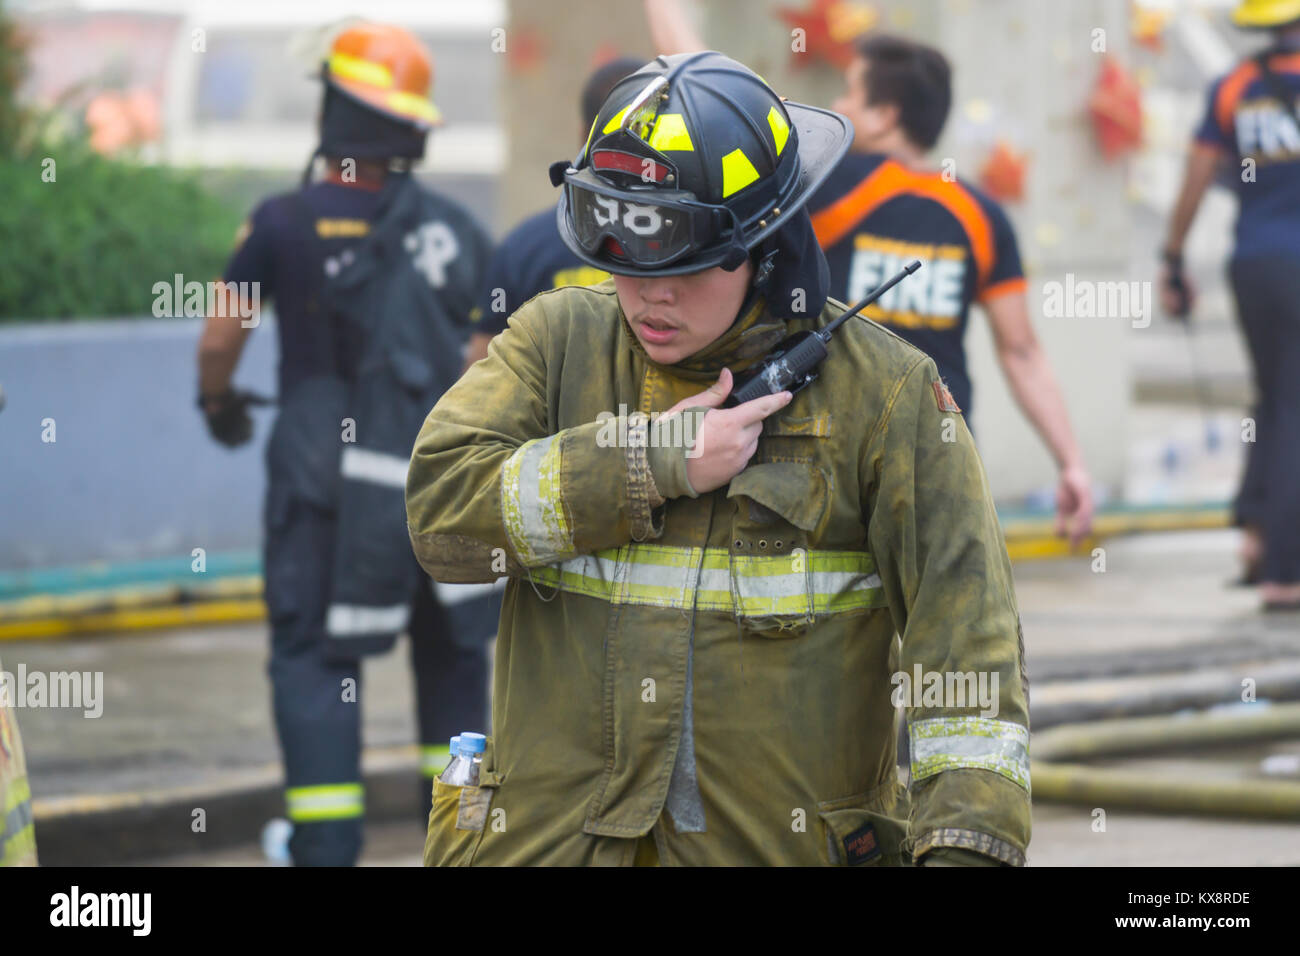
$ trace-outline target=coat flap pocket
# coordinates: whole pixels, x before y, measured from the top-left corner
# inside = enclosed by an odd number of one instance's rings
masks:
[[[911,862],[904,852],[903,845],[907,835],[907,821],[893,818],[883,813],[860,808],[848,808],[830,811],[823,811],[819,814],[827,829],[827,847],[830,861],[844,865],[905,865]]]
[[[800,462],[769,462],[752,464],[731,480],[727,493],[728,498],[744,495],[775,513],[799,529],[809,532],[816,531],[829,505],[829,491],[825,477],[821,469]]]

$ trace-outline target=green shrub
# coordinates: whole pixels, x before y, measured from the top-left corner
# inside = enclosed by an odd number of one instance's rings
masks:
[[[0,322],[24,319],[50,319],[151,314],[154,282],[171,280],[175,273],[204,282],[220,276],[244,211],[228,207],[202,187],[197,174],[100,157],[84,147],[71,145],[52,150],[48,156],[0,157],[0,181],[6,188],[0,207],[0,236],[6,260],[0,268]],[[46,158],[54,160],[52,183],[43,179]]]
[[[66,114],[57,107],[40,111],[23,104],[18,93],[28,69],[29,38],[16,25],[0,0],[0,205],[0,322],[28,319],[52,319],[152,314],[154,282],[171,281],[175,273],[204,282],[218,277],[231,250],[242,211],[210,194],[193,173],[96,155],[84,143],[85,129],[67,130]]]

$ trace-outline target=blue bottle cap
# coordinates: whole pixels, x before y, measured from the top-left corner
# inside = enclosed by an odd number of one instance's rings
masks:
[[[451,738],[450,739],[449,747],[451,756],[455,757],[458,754],[460,741],[460,736],[458,735]]]
[[[485,752],[486,746],[486,737],[482,734],[470,732],[463,732],[460,736],[460,749],[462,753],[477,754]]]

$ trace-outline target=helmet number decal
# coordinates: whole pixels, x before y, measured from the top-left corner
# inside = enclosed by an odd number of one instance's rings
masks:
[[[432,288],[442,288],[446,283],[446,268],[459,254],[459,246],[453,231],[441,220],[422,224],[404,237],[404,247],[411,254],[415,268],[424,274]]]
[[[658,208],[654,206],[642,205],[627,203],[628,210],[623,219],[623,223],[626,228],[637,235],[646,236],[658,233],[662,226],[662,220]]]
[[[612,198],[595,195],[596,205],[593,209],[593,215],[598,225],[606,226],[614,222],[618,216],[618,201]]]
[[[640,236],[654,235],[660,231],[664,224],[658,207],[651,205],[644,205],[625,202],[626,210],[622,217],[622,225],[629,231]],[[619,218],[619,203],[616,199],[599,195],[594,197],[596,203],[592,208],[593,216],[598,226],[609,226]]]

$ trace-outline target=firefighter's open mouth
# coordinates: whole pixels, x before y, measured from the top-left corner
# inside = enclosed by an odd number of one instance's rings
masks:
[[[680,331],[677,327],[657,318],[642,318],[638,323],[641,335],[645,340],[655,344],[662,344],[671,340]]]

